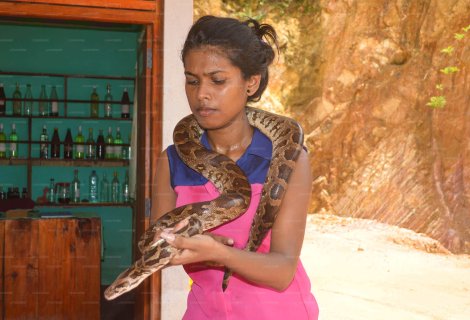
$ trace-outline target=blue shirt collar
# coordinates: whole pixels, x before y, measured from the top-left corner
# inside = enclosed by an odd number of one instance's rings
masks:
[[[263,158],[267,160],[271,160],[272,152],[272,143],[268,137],[267,137],[256,128],[255,127],[251,143],[246,150],[242,158],[248,154],[257,156]],[[207,149],[211,150],[211,147],[209,143],[206,130],[201,137],[201,142]]]

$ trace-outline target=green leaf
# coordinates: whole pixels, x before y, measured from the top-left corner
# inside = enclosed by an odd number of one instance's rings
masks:
[[[442,84],[437,84],[436,87],[436,89],[442,91],[444,88]]]
[[[429,101],[426,105],[432,108],[444,108],[444,107],[446,104],[446,100],[445,96],[432,96]]]
[[[456,33],[455,32],[454,37],[456,40],[461,40],[465,38],[465,34],[461,33]]]
[[[455,48],[453,46],[449,46],[445,48],[440,51],[442,53],[449,54],[447,55],[452,55],[453,52]]]
[[[446,67],[440,70],[440,72],[445,73],[443,74],[448,74],[455,73],[459,71],[460,71],[458,67],[454,66],[450,66]]]
[[[464,32],[468,32],[470,29],[470,25],[467,26],[462,28],[462,29]]]

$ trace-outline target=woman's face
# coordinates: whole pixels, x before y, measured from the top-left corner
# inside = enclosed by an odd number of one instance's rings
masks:
[[[255,93],[259,85],[259,77],[254,76],[249,79],[245,80],[240,69],[232,64],[228,58],[219,50],[215,47],[211,46],[204,47],[190,50],[184,58],[184,62],[186,81],[185,88],[188,101],[192,112],[195,116],[199,124],[205,129],[218,129],[228,127],[237,121],[246,119],[244,111],[248,96],[247,92],[249,89],[251,93]]]

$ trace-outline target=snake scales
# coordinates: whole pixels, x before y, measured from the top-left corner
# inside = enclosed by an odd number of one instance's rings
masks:
[[[179,207],[165,214],[152,225],[142,236],[138,244],[142,257],[120,275],[116,279],[106,290],[104,295],[107,300],[111,300],[135,288],[150,275],[167,265],[177,250],[162,239],[154,240],[156,234],[166,228],[171,228],[184,219],[188,218],[189,223],[176,233],[186,236],[200,234],[234,219],[245,212],[248,208],[251,196],[251,188],[244,173],[232,160],[225,156],[206,149],[199,142],[202,131],[194,117],[190,115],[181,120],[175,128],[173,138],[176,149],[180,157],[188,166],[197,171],[213,183],[220,193],[219,197],[213,200]],[[273,224],[277,214],[291,174],[302,148],[303,138],[303,132],[298,123],[288,118],[250,107],[245,107],[249,124],[257,128],[273,142],[272,159],[263,188],[260,203],[251,227],[249,239],[245,249],[249,251],[256,251]],[[231,272],[227,269],[222,286],[225,291]]]

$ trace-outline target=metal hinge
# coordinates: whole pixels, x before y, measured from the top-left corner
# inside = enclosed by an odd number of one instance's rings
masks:
[[[153,63],[152,54],[152,48],[147,48],[147,58],[146,65],[147,69],[152,69],[152,61]]]
[[[147,198],[145,200],[145,217],[150,217],[151,213],[151,199]]]

